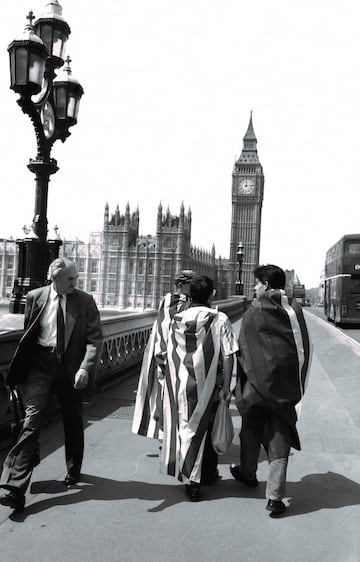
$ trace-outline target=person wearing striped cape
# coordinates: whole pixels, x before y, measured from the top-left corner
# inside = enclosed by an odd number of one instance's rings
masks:
[[[215,465],[205,467],[208,471],[208,476],[218,477],[217,468],[217,456],[211,453],[211,432],[208,430],[214,414],[214,405],[217,401],[219,393],[218,386],[222,384],[221,392],[225,400],[230,400],[230,383],[233,365],[233,355],[238,348],[232,326],[227,316],[223,313],[211,308],[214,289],[212,280],[204,276],[190,282],[190,292],[192,303],[188,309],[175,315],[170,327],[167,348],[163,405],[164,423],[163,443],[160,462],[160,471],[173,476],[185,483],[185,490],[191,501],[200,501],[200,485],[203,481],[204,470],[203,463],[205,458],[207,463]],[[221,382],[219,378],[219,361],[222,357]]]
[[[307,384],[312,348],[301,306],[294,299],[290,305],[284,290],[286,279],[284,271],[277,266],[268,264],[255,269],[256,284],[255,288],[256,298],[244,315],[240,326],[238,377],[236,388],[236,403],[242,418],[242,425],[240,433],[240,465],[231,465],[230,470],[235,479],[250,487],[258,486],[256,475],[258,458],[261,443],[267,452],[269,464],[269,471],[266,489],[267,507],[271,516],[283,514],[286,507],[284,503],[288,458],[291,446],[300,451],[300,439],[296,428],[297,416],[297,409],[301,403]]]
[[[171,321],[175,314],[185,309],[190,305],[189,282],[198,275],[192,270],[181,270],[174,277],[175,293],[167,293],[162,299],[159,306],[157,317],[153,325],[151,333],[145,349],[138,383],[132,427],[133,433],[151,438],[162,439],[162,400],[167,340]]]

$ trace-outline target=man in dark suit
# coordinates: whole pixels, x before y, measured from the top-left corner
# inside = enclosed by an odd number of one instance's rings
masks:
[[[65,451],[67,474],[64,482],[68,487],[79,481],[83,456],[84,442],[82,412],[82,390],[87,386],[90,374],[97,361],[102,336],[99,313],[93,298],[88,294],[75,288],[77,276],[77,268],[69,258],[58,258],[52,262],[49,269],[50,285],[30,291],[27,296],[24,323],[25,331],[16,350],[7,375],[6,383],[10,388],[23,383],[23,396],[26,409],[24,423],[17,442],[5,458],[0,485],[9,492],[0,496],[0,503],[19,511],[24,509],[26,491],[32,474],[36,449],[40,431],[46,410],[53,392],[57,393],[61,408],[65,435]]]

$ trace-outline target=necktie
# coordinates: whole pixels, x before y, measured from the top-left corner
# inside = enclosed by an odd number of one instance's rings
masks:
[[[58,294],[57,320],[57,334],[56,353],[58,361],[60,362],[63,354],[65,350],[65,327],[64,316],[62,306],[62,302],[63,296],[60,294]]]

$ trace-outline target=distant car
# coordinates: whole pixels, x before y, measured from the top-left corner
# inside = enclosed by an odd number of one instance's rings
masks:
[[[311,302],[307,300],[306,300],[303,305],[303,306],[307,306],[307,307],[311,306]]]

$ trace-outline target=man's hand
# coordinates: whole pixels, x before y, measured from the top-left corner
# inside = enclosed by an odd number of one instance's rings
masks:
[[[83,389],[87,386],[89,379],[89,375],[87,370],[80,368],[75,375],[75,377],[74,388],[79,390]]]
[[[219,394],[221,399],[225,400],[228,404],[230,402],[231,398],[231,392],[229,387],[227,387],[223,386],[220,390]]]

